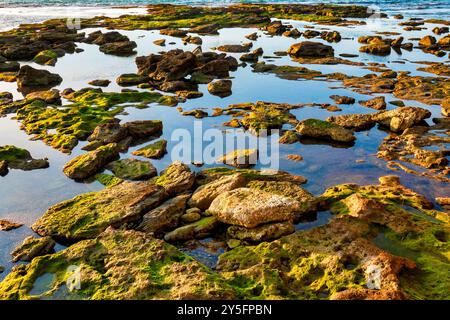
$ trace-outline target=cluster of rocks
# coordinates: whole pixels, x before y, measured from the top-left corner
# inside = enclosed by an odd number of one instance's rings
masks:
[[[215,79],[225,78],[229,77],[229,72],[237,70],[238,64],[236,59],[225,54],[220,54],[212,52],[208,52],[204,53],[199,50],[192,52],[176,49],[160,54],[152,54],[148,56],[135,58],[138,69],[137,75],[122,75],[118,80],[119,85],[137,85],[148,84],[153,87],[166,92],[181,92],[185,96],[189,96],[188,92],[197,91],[198,84],[205,84],[210,83]],[[231,93],[231,84],[226,80],[218,80],[217,83],[211,84],[209,91],[213,94],[222,95]]]
[[[63,171],[70,178],[78,180],[82,180],[91,177],[100,171],[109,163],[119,157],[119,153],[126,151],[133,141],[141,141],[145,139],[149,140],[159,137],[162,133],[163,126],[161,121],[153,120],[134,121],[120,124],[118,120],[113,121],[98,125],[93,132],[88,138],[89,143],[83,150],[93,150],[74,158],[66,164]],[[150,166],[149,171],[155,171]]]
[[[82,41],[86,42],[86,43],[98,45],[100,51],[106,54],[121,56],[130,56],[136,54],[136,50],[137,46],[136,42],[130,40],[127,36],[123,35],[116,31],[112,31],[104,33],[97,31],[89,34],[87,38]]]

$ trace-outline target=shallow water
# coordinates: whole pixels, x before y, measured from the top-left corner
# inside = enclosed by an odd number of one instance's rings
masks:
[[[42,215],[49,206],[79,194],[104,188],[98,182],[78,183],[67,178],[62,172],[63,165],[70,159],[82,153],[81,149],[87,142],[81,142],[70,155],[64,154],[38,141],[32,141],[20,128],[20,124],[11,117],[0,118],[0,145],[12,144],[29,150],[35,158],[48,157],[51,167],[44,170],[29,171],[11,170],[7,176],[0,179],[0,219],[7,219],[25,224],[21,228],[7,232],[0,232],[0,265],[6,266],[6,271],[0,275],[0,279],[6,275],[12,266],[10,252],[27,236],[32,235],[31,224]],[[388,174],[398,174],[405,185],[431,198],[450,195],[449,185],[421,177],[387,169],[385,161],[376,157],[378,146],[387,133],[375,127],[370,130],[356,133],[357,139],[353,147],[338,147],[327,144],[310,143],[306,142],[279,146],[280,169],[307,177],[308,182],[304,187],[317,196],[332,185],[350,182],[362,184],[375,183],[380,176]],[[270,74],[254,74],[249,66],[232,73],[234,94],[224,99],[209,94],[205,85],[200,85],[198,90],[205,94],[202,98],[190,100],[179,105],[185,110],[203,108],[211,114],[214,107],[226,107],[234,103],[262,101],[293,103],[333,103],[329,96],[333,94],[352,96],[359,100],[369,99],[373,96],[362,95],[339,87],[339,82],[307,81],[292,81],[280,79]],[[86,87],[88,82],[95,79],[109,79],[113,83],[103,91],[119,91],[123,89],[114,82],[120,74],[136,72],[134,57],[118,57],[102,54],[95,45],[79,44],[85,51],[79,54],[67,55],[59,60],[55,67],[44,67],[30,64],[40,69],[45,68],[61,75],[65,81],[57,89],[69,88],[78,89]],[[192,131],[195,125],[201,123],[204,129],[213,127],[223,129],[222,123],[229,120],[230,116],[210,117],[200,120],[183,116],[174,108],[151,104],[147,109],[127,108],[127,114],[118,117],[124,121],[144,119],[158,119],[164,122],[164,133],[162,137],[168,140],[169,155],[160,160],[151,160],[159,171],[171,163],[170,150],[175,145],[171,141],[171,133],[180,127]],[[285,50],[292,44],[303,40],[281,37],[268,37],[256,29],[233,28],[221,30],[218,36],[202,36],[204,51],[222,44],[234,44],[247,41],[244,36],[256,31],[261,36],[254,44],[254,48],[263,47],[266,56],[276,51]],[[317,26],[316,29],[329,29],[339,31],[344,39],[333,46],[336,54],[357,52],[359,47],[355,40],[358,36],[372,34],[378,31],[403,31],[397,26],[398,20],[390,20],[374,21],[365,26],[351,27],[329,27]],[[362,54],[357,58],[348,59],[355,61],[384,63],[393,70],[410,71],[414,74],[429,75],[415,70],[421,66],[413,61],[444,61],[444,59],[416,50],[412,52],[403,51],[401,55],[394,53],[386,58]],[[174,48],[195,49],[196,45],[183,45],[181,39],[163,36],[156,31],[119,31],[138,43],[138,55],[144,55]],[[310,118],[324,119],[328,116],[349,113],[366,113],[374,111],[356,104],[342,107],[343,111],[334,113],[314,107],[307,107],[291,111],[299,120]],[[371,72],[360,67],[341,65],[332,66],[318,65],[305,65],[306,67],[327,73],[340,72],[352,75],[363,75]],[[302,230],[326,223],[330,216],[325,213],[320,213],[315,221],[297,225],[297,229]],[[440,108],[436,106],[427,106],[414,101],[405,101],[407,105],[424,107],[430,110],[435,118],[440,116]],[[208,264],[214,264],[216,254],[200,249],[198,256]],[[22,95],[17,91],[15,84],[0,82],[0,91],[12,91],[18,100]],[[283,57],[272,62],[278,65],[299,65],[288,57]],[[176,43],[162,48],[153,44],[154,40],[163,38]],[[432,24],[426,31],[406,33],[406,38],[421,37],[431,32]],[[300,154],[305,159],[301,162],[294,162],[286,159],[287,154]],[[301,30],[310,23],[287,21]],[[130,148],[127,154],[121,154],[123,159],[143,145]],[[388,93],[386,101],[398,100]],[[192,167],[197,171],[211,166],[200,168]],[[399,59],[406,64],[396,63]],[[355,161],[365,159],[361,164]],[[96,29],[88,29],[87,34]]]

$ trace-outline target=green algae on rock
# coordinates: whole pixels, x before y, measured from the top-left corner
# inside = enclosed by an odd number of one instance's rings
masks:
[[[49,237],[37,238],[30,236],[25,239],[22,244],[21,244],[16,248],[14,250],[11,254],[13,257],[13,262],[21,261],[25,261],[30,262],[33,258],[51,253],[53,249],[56,244],[54,240]]]
[[[119,156],[118,145],[114,143],[110,143],[110,144],[100,147],[93,151],[81,155],[74,158],[67,163],[64,167],[63,171],[65,175],[72,179],[78,180],[82,180],[90,177],[103,169],[105,165]]]
[[[114,175],[122,179],[131,180],[146,180],[151,178],[157,175],[156,169],[151,162],[147,161],[143,161],[136,159],[125,159],[112,162],[105,167],[112,171]]]
[[[231,299],[235,297],[233,288],[229,285],[217,274],[174,247],[164,242],[135,231],[117,231],[109,228],[96,239],[82,241],[56,254],[35,258],[30,265],[20,265],[0,283],[0,299],[25,299],[48,298],[63,293],[68,298],[72,297],[97,300],[111,299],[130,300],[163,299]],[[38,279],[47,274],[52,275],[48,287],[37,294],[33,294],[32,290]],[[66,284],[75,271],[74,266],[81,277],[81,283],[79,288],[68,288]]]
[[[167,196],[164,189],[150,182],[141,182],[137,183],[127,182],[123,182],[100,191],[80,195],[72,199],[62,202],[51,207],[46,212],[38,221],[33,224],[32,229],[42,236],[50,236],[55,239],[65,242],[75,242],[85,239],[94,238],[110,226],[119,226],[138,221],[143,215],[161,203]]]
[[[141,156],[152,159],[159,159],[163,157],[167,152],[167,142],[165,139],[161,139],[144,147],[132,152],[132,154],[137,156]]]
[[[0,172],[5,175],[8,171],[8,167],[12,169],[18,169],[28,171],[37,169],[48,168],[49,164],[46,159],[33,159],[29,151],[15,146],[9,145],[4,146],[0,146],[0,160],[2,168]]]

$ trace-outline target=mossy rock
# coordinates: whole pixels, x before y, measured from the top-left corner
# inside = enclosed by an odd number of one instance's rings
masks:
[[[134,183],[128,182],[123,182],[98,192],[86,193],[69,200],[62,202],[51,207],[46,212],[38,221],[33,224],[32,229],[42,236],[50,236],[64,242],[73,242],[85,239],[94,238],[110,226],[118,226],[137,221],[147,212],[161,203],[167,196],[163,188],[149,182]]]
[[[146,180],[151,178],[157,175],[156,169],[151,162],[147,161],[143,161],[135,159],[125,159],[111,162],[106,168],[112,171],[114,175],[122,179],[131,180]]]
[[[96,239],[82,241],[66,249],[55,254],[36,258],[28,265],[20,265],[0,283],[0,299],[16,300],[21,299],[45,299],[58,297],[64,299],[125,300],[168,299],[231,299],[235,297],[234,290],[217,274],[178,250],[173,246],[136,231],[118,231],[109,228]]]

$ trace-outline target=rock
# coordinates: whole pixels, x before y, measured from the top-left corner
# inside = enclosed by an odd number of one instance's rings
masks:
[[[249,229],[243,227],[237,226],[232,226],[227,229],[227,234],[229,238],[252,242],[256,242],[271,241],[290,234],[295,231],[294,225],[290,222],[281,222],[279,223],[272,223],[261,225],[255,228]]]
[[[268,34],[273,35],[280,35],[287,31],[288,29],[286,25],[283,25],[282,21],[277,20],[270,22],[266,27],[265,25],[264,30],[268,32]]]
[[[165,139],[161,139],[144,147],[132,152],[132,154],[137,156],[141,156],[152,159],[159,159],[163,157],[167,152],[167,142]]]
[[[159,177],[155,179],[155,183],[163,187],[169,195],[173,196],[187,191],[193,187],[195,180],[195,175],[191,171],[188,166],[179,162],[174,162],[163,171],[161,173]]]
[[[432,46],[436,44],[437,42],[436,38],[432,36],[429,35],[424,37],[419,41],[419,46],[427,48]]]
[[[63,171],[65,175],[72,179],[78,180],[82,180],[92,176],[102,170],[104,166],[119,156],[118,145],[115,143],[110,143],[95,150],[81,155],[74,158],[67,163],[64,167]]]
[[[97,126],[94,130],[92,134],[88,137],[88,141],[92,142],[93,141],[97,141],[104,145],[112,143],[118,143],[127,137],[128,133],[127,129],[121,126],[118,121],[109,121],[111,122],[104,123]]]
[[[362,46],[359,50],[360,52],[381,56],[386,56],[390,54],[391,52],[391,46],[380,42],[380,43],[371,44],[366,46]]]
[[[182,115],[185,116],[193,116],[198,119],[201,119],[209,116],[210,115],[206,112],[202,110],[198,109],[193,109],[195,110],[191,110],[182,112]]]
[[[321,35],[322,34],[318,31],[314,30],[305,30],[303,34],[304,37],[308,39],[317,37]]]
[[[287,159],[292,161],[299,162],[303,161],[303,157],[301,155],[295,154],[290,154],[286,156]]]
[[[239,168],[248,168],[256,165],[258,157],[258,153],[256,149],[239,149],[231,152],[218,158],[216,163],[221,163],[225,164]]]
[[[135,74],[123,74],[116,79],[116,83],[121,86],[135,86],[140,84],[147,83],[150,79],[146,76],[139,75]]]
[[[250,40],[255,41],[258,39],[258,35],[257,32],[255,32],[250,34],[249,34],[245,36],[246,38]]]
[[[8,145],[4,146],[0,146],[0,159],[3,163],[3,173],[6,174],[8,169],[5,170],[5,162],[9,168],[14,169],[18,169],[26,171],[38,169],[49,168],[49,163],[47,159],[34,159],[31,155],[29,151],[17,147],[12,145]]]
[[[165,46],[166,40],[164,39],[161,39],[153,41],[154,44],[160,46]]]
[[[301,37],[302,33],[296,28],[289,30],[284,32],[283,35],[283,36],[290,37],[296,39],[300,37]]]
[[[3,160],[0,160],[0,176],[4,176],[8,174],[9,170],[8,168],[8,164],[7,161]]]
[[[114,31],[103,33],[100,31],[90,33],[87,39],[85,40],[87,43],[91,43],[99,45],[103,45],[108,43],[123,42],[129,41],[129,39],[127,36],[123,35],[116,31]]]
[[[184,223],[190,223],[198,221],[202,218],[201,217],[200,213],[196,212],[189,212],[191,213],[187,213],[181,216],[181,221]]]
[[[218,34],[218,30],[220,29],[220,25],[216,24],[203,24],[205,25],[201,25],[194,27],[190,28],[189,31],[191,33],[195,33],[205,35],[213,35]]]
[[[108,87],[111,82],[110,80],[104,79],[100,79],[96,80],[93,80],[88,83],[89,84],[93,86],[106,87]]]
[[[34,101],[35,100],[40,100],[45,102],[48,104],[52,104],[61,105],[61,98],[59,90],[55,89],[52,89],[52,90],[32,92],[26,95],[26,100],[30,102]]]
[[[386,103],[385,98],[384,96],[380,96],[366,101],[359,101],[359,103],[363,106],[374,109],[379,110],[385,110],[386,108]]]
[[[136,54],[136,50],[137,46],[136,42],[132,41],[120,41],[122,42],[117,42],[107,43],[100,46],[100,51],[106,54],[121,56],[130,56]]]
[[[329,42],[340,42],[341,40],[341,36],[339,32],[337,31],[325,31],[320,34],[321,38]]]
[[[137,228],[138,231],[141,231],[151,235],[157,236],[161,236],[163,232],[176,228],[180,223],[180,219],[185,212],[186,202],[190,195],[180,195],[163,203],[163,204],[148,212],[143,216],[142,221]]]
[[[135,159],[124,159],[122,160],[114,161],[106,166],[107,169],[112,171],[116,177],[123,179],[136,181],[137,180],[146,180],[154,177],[157,175],[157,171],[150,161],[143,161]]]
[[[295,212],[294,217],[294,222],[298,221],[303,218],[306,213],[316,212],[317,208],[317,201],[315,197],[310,193],[306,190],[300,187],[297,183],[289,181],[250,181],[247,185],[248,188],[261,190],[268,193],[283,196],[297,201],[302,206],[299,210]]]
[[[288,130],[280,137],[279,142],[279,143],[284,144],[292,144],[298,142],[300,137],[299,136],[296,132],[292,130]]]
[[[160,30],[160,32],[161,35],[165,35],[169,36],[182,38],[186,36],[187,35],[187,31],[182,30],[178,29],[164,29]]]
[[[47,88],[52,87],[58,85],[62,82],[62,78],[59,75],[51,73],[46,70],[38,70],[26,65],[27,66],[22,66],[17,76],[17,83],[20,90],[27,91],[27,90],[34,91],[38,88]]]
[[[346,143],[352,142],[356,139],[353,134],[353,132],[341,126],[325,121],[314,119],[308,119],[299,123],[299,125],[295,128],[300,135],[313,138],[320,138],[330,139],[334,141]]]
[[[432,29],[432,32],[438,35],[445,34],[445,33],[449,33],[450,31],[449,27],[436,27]]]
[[[10,61],[12,62],[0,62],[0,72],[15,72],[20,70],[20,65],[19,63],[15,61]]]
[[[208,211],[220,221],[227,224],[242,226],[248,228],[254,228],[262,224],[273,222],[288,221],[292,221],[296,212],[301,211],[301,206],[298,201],[285,197],[256,189],[244,188],[240,188],[223,193],[215,198],[208,210]]]
[[[325,45],[319,42],[304,41],[296,44],[292,45],[287,52],[292,56],[297,57],[334,57],[334,50],[331,46]]]
[[[157,137],[162,134],[163,126],[162,121],[158,120],[138,120],[140,121],[135,121],[124,123],[123,127],[127,129],[129,135],[137,139],[144,138]]]
[[[222,97],[226,97],[232,94],[232,81],[230,80],[218,80],[212,82],[208,84],[208,90],[211,94]]]
[[[202,210],[207,210],[211,204],[214,199],[221,194],[227,191],[233,190],[237,188],[244,187],[246,184],[246,178],[241,174],[237,173],[229,176],[222,177],[217,180],[201,186],[194,192],[188,203],[189,206],[198,208]]]
[[[44,287],[41,296],[51,299],[56,299],[61,296],[61,291],[68,292],[65,298],[75,298],[83,295],[83,299],[98,300],[190,300],[215,299],[220,300],[236,298],[235,290],[213,271],[198,262],[171,245],[140,232],[129,230],[116,230],[109,228],[96,239],[83,241],[55,254],[42,257],[28,265],[21,266],[14,270],[0,285],[0,299],[30,299],[37,296],[30,290],[38,285],[37,279],[43,274],[57,274],[63,279],[72,279],[74,272],[80,273],[81,281],[81,290],[74,286],[71,292],[66,288],[66,281],[56,281],[50,288]],[[67,268],[71,265],[77,269]],[[163,286],[164,290],[156,289]]]
[[[355,99],[352,97],[344,96],[334,95],[333,95],[329,97],[334,100],[336,104],[353,104],[355,103]]]
[[[19,228],[22,226],[23,226],[23,224],[11,222],[7,220],[3,219],[0,219],[0,231],[8,231]]]
[[[49,237],[37,238],[30,236],[25,239],[22,244],[15,248],[11,254],[13,257],[13,262],[24,261],[29,262],[36,257],[48,254],[52,252],[56,244],[54,240]]]
[[[33,58],[33,61],[38,64],[44,65],[48,65],[53,66],[56,64],[58,58],[58,54],[55,51],[51,50],[45,50],[40,52]]]
[[[118,227],[125,224],[138,221],[148,212],[156,207],[166,199],[167,195],[164,189],[150,182],[141,182],[137,183],[127,182],[123,182],[116,185],[97,192],[88,193],[80,195],[70,200],[64,201],[49,208],[46,212],[31,228],[41,236],[50,236],[57,240],[65,242],[73,242],[96,237],[107,228],[110,226]]]
[[[249,51],[251,47],[250,45],[222,45],[218,47],[217,48],[218,51],[233,53],[240,53],[249,52]]]
[[[185,241],[193,239],[199,239],[207,237],[216,227],[220,224],[215,217],[205,217],[200,220],[188,225],[180,227],[168,233],[164,236],[164,240],[168,242],[176,242]]]

